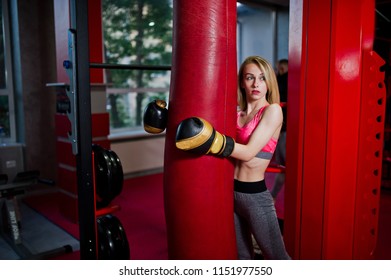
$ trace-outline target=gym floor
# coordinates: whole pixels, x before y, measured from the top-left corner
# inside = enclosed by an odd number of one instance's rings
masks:
[[[121,210],[117,214],[126,229],[132,253],[132,259],[166,259],[165,230],[162,199],[162,175],[156,175],[125,181],[124,192],[114,201],[121,206]],[[21,216],[21,233],[23,240],[24,248],[19,250],[19,255],[0,234],[0,260],[35,259],[60,259],[63,255],[67,260],[69,256],[63,251],[70,248],[75,252],[79,251],[79,241],[71,235],[60,227],[34,209],[21,202],[20,206]],[[374,253],[374,260],[391,260],[391,188],[382,188],[379,211],[378,244]],[[45,200],[38,200],[38,204],[46,204],[56,205],[55,201],[50,200],[52,192],[48,192]],[[282,211],[280,203],[276,203],[277,212]],[[47,211],[54,212],[53,207],[49,207]],[[20,253],[27,253],[25,257],[21,258]],[[0,210],[4,200],[0,199]],[[76,257],[72,255],[72,260]]]
[[[3,234],[0,235],[0,260],[36,259],[45,259],[53,257],[57,255],[63,254],[67,251],[79,251],[79,241],[70,235],[62,229],[51,222],[31,208],[23,203],[18,203],[22,219],[20,227],[23,245],[17,245],[11,246],[10,240]],[[1,202],[0,205],[1,207],[3,202]]]

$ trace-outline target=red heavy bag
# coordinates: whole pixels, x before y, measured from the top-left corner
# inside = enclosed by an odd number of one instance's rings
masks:
[[[175,147],[175,135],[177,126],[183,119],[193,116],[199,116],[209,121],[215,129],[227,135],[235,137],[237,86],[236,29],[236,0],[218,1],[202,0],[198,1],[178,0],[174,2],[173,58],[164,165],[164,194],[168,241],[168,254],[170,259],[237,259],[233,215],[233,160],[207,155],[199,156],[179,150]]]

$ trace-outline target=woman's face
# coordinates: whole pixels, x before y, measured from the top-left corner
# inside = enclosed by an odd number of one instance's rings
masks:
[[[257,65],[253,63],[251,63],[244,66],[241,87],[245,90],[246,94],[247,102],[261,99],[266,97],[267,89],[265,78],[263,73]]]

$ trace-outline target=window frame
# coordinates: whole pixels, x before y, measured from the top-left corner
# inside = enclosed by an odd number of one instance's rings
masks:
[[[116,127],[112,126],[109,99],[110,95],[119,95],[127,96],[131,98],[139,93],[145,93],[146,96],[160,93],[164,90],[164,100],[168,103],[170,91],[171,75],[171,65],[161,64],[150,64],[137,61],[133,59],[132,61],[123,60],[116,62],[92,63],[89,65],[93,68],[104,68],[104,83],[107,85],[106,90],[107,111],[110,115],[110,128],[109,139],[140,138],[151,136],[150,134],[146,133],[143,128],[143,124],[130,125],[121,127]],[[168,78],[168,84],[156,85],[148,85],[139,87],[132,85],[115,87],[107,78],[109,71],[114,69],[118,70],[137,71],[165,71]],[[105,37],[104,33],[105,26],[102,19],[102,29],[103,37],[102,35],[103,44],[105,44]],[[143,110],[143,108],[137,107],[138,110]],[[172,27],[172,16],[171,14],[171,29]],[[130,119],[133,121],[136,119],[132,118]],[[148,40],[148,38],[144,38],[144,40]],[[135,103],[131,103],[133,107]],[[173,5],[171,0],[171,7]],[[138,118],[139,114],[137,114]],[[171,48],[172,50],[172,43]]]
[[[3,20],[2,25],[4,37],[4,49],[5,71],[5,81],[6,85],[4,89],[0,89],[0,96],[8,96],[9,123],[10,129],[10,135],[1,139],[6,143],[16,143],[16,119],[14,93],[13,78],[12,55],[11,43],[10,22],[9,12],[10,12],[7,0],[1,0],[2,10],[2,18]]]

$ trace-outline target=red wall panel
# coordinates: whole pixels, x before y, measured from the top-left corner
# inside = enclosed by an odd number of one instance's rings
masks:
[[[69,1],[59,0],[54,0],[54,8],[56,48],[57,64],[57,82],[69,83],[69,78],[63,66],[63,61],[68,59],[68,31],[70,27]],[[89,53],[91,62],[103,62],[103,41],[101,7],[101,0],[89,0],[88,3],[89,37]],[[103,69],[90,69],[90,83],[104,83]]]
[[[376,236],[378,197],[376,193],[380,185],[380,178],[367,171],[368,166],[372,165],[374,170],[380,169],[381,159],[379,150],[373,150],[381,141],[374,136],[381,135],[382,119],[368,112],[381,112],[381,106],[372,100],[374,108],[368,109],[368,104],[364,101],[370,96],[377,96],[368,85],[379,84],[379,68],[375,58],[368,64],[362,62],[372,49],[374,20],[374,1],[366,0],[352,2],[339,0],[321,1],[305,0],[303,1],[291,1],[290,10],[291,19],[290,26],[288,119],[287,135],[286,196],[285,214],[286,226],[285,239],[288,250],[293,257],[299,259],[370,259]],[[372,121],[373,125],[368,125],[368,121]]]

